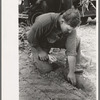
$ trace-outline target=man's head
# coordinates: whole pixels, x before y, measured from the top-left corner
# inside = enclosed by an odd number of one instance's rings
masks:
[[[69,32],[69,33],[76,27],[80,24],[81,20],[80,19],[80,15],[79,11],[72,8],[73,9],[70,9],[65,12],[61,15],[60,22],[61,30],[64,32]]]

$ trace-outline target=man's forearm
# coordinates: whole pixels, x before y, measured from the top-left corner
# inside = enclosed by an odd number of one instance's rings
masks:
[[[76,57],[74,56],[68,56],[69,69],[69,73],[74,73],[75,71],[76,59]]]

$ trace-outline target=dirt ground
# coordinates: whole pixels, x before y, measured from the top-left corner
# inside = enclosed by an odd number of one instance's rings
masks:
[[[55,71],[50,72],[49,74],[44,74],[46,75],[39,73],[39,72],[35,67],[33,64],[31,57],[31,53],[29,44],[28,43],[26,39],[25,41],[25,36],[24,36],[30,28],[31,27],[20,26],[19,29],[19,100],[96,100],[96,33],[96,24],[95,20],[91,20],[93,21],[89,21],[89,23],[85,25],[81,25],[77,30],[78,35],[81,37],[81,47],[83,54],[84,54],[89,57],[90,57],[90,60],[86,62],[82,62],[87,65],[84,66],[84,72],[83,76],[88,79],[87,82],[87,83],[91,84],[91,87],[89,87],[90,90],[88,91],[79,89],[73,86],[65,80],[62,74],[62,72],[60,68]],[[64,59],[62,55],[64,50],[60,50],[62,51],[55,51],[55,54],[58,54],[59,59]]]

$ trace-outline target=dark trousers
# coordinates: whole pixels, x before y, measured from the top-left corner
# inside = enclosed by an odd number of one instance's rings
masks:
[[[36,49],[34,48],[32,48],[32,51],[34,64],[38,70],[42,73],[47,73],[53,70],[53,68],[52,64],[51,64],[47,61],[40,61],[38,58],[38,53]],[[42,44],[42,48],[45,52],[49,53],[50,49],[53,48],[62,48],[66,49],[66,38],[63,38],[63,39],[56,42],[52,44],[45,42],[40,43]],[[76,46],[77,46],[76,50],[77,52],[76,61],[79,62],[80,58],[80,40],[78,37],[76,40]]]

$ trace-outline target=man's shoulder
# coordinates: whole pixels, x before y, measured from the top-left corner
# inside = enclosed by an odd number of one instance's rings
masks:
[[[53,13],[46,13],[41,15],[36,18],[36,21],[42,23],[42,24],[46,24],[47,22],[47,24],[52,22],[55,21],[58,14],[59,13],[55,13],[51,12]]]
[[[52,12],[48,13],[45,13],[38,16],[37,18],[44,18],[45,19],[46,18],[55,17],[59,14],[57,13]]]

